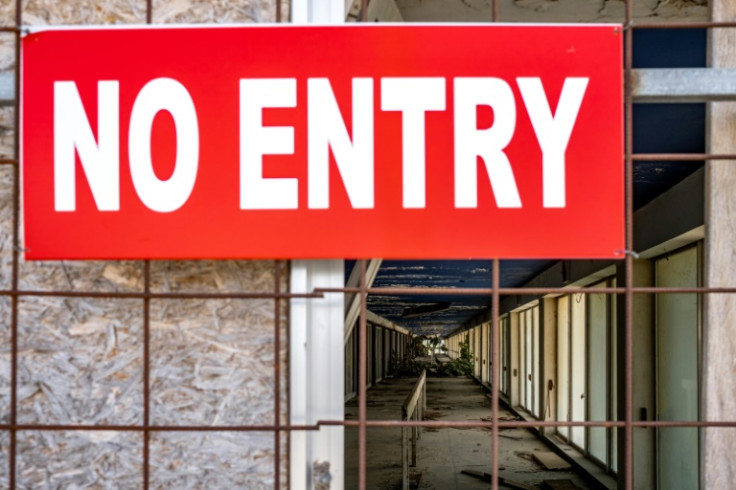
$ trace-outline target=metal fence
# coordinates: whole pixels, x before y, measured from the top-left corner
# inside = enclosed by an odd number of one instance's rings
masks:
[[[20,239],[19,112],[19,96],[15,97],[15,157],[2,159],[0,163],[13,168],[12,273],[9,289],[0,290],[0,295],[10,300],[10,412],[8,422],[0,424],[0,429],[10,435],[8,457],[10,488],[17,488],[17,436],[24,431],[129,431],[143,436],[142,487],[149,488],[150,437],[153,432],[177,431],[181,432],[254,431],[272,432],[274,437],[274,481],[276,489],[282,486],[279,470],[284,450],[281,446],[281,435],[290,431],[316,430],[321,426],[357,427],[359,434],[359,489],[366,489],[366,435],[368,427],[435,428],[482,427],[491,428],[491,446],[492,488],[498,489],[499,445],[499,429],[506,427],[615,427],[623,430],[624,458],[620,476],[625,488],[633,488],[633,429],[639,427],[736,427],[736,421],[638,421],[634,419],[633,396],[633,298],[639,294],[703,293],[736,293],[736,287],[659,288],[634,286],[633,275],[634,253],[627,253],[624,259],[624,284],[620,287],[596,288],[594,293],[623,295],[625,303],[625,340],[624,359],[625,411],[619,420],[597,421],[499,421],[499,304],[501,295],[540,295],[564,292],[558,288],[501,288],[499,259],[493,260],[492,287],[487,289],[437,288],[370,288],[366,280],[366,261],[359,261],[360,287],[323,289],[306,294],[291,294],[283,290],[282,264],[275,262],[273,271],[275,282],[273,290],[253,293],[161,293],[151,291],[151,263],[143,262],[143,292],[109,292],[58,290],[22,290],[19,281],[21,243]],[[478,295],[491,297],[492,314],[491,341],[492,351],[491,392],[492,396],[491,421],[367,420],[366,403],[366,307],[368,295]],[[22,300],[31,297],[84,298],[109,298],[139,300],[143,314],[143,423],[133,425],[27,424],[19,422],[18,403],[19,314]],[[150,310],[152,300],[213,299],[254,299],[271,298],[274,304],[274,351],[273,376],[274,392],[273,423],[266,425],[155,425],[151,423],[150,337]],[[360,296],[361,306],[358,335],[360,360],[358,378],[359,416],[357,420],[323,421],[313,426],[284,425],[280,419],[283,409],[280,398],[281,362],[280,356],[282,341],[279,331],[283,301],[292,298],[314,298],[330,292],[354,293]],[[633,251],[633,161],[701,162],[705,160],[736,160],[736,155],[692,154],[634,154],[632,142],[632,119],[633,97],[630,83],[633,66],[633,32],[638,29],[698,28],[719,29],[736,27],[736,22],[676,22],[646,23],[634,21],[633,0],[625,0],[624,36],[625,58],[625,213],[627,250]],[[20,60],[20,41],[23,23],[23,0],[15,0],[15,17],[13,26],[0,27],[0,31],[15,35],[15,59]],[[153,0],[146,0],[146,21],[152,22]],[[492,0],[493,16],[488,21],[499,21],[498,1]],[[565,288],[564,294],[587,293],[589,288]],[[20,73],[16,62],[15,79],[16,94],[20,93]],[[275,1],[276,21],[282,21],[281,2]],[[361,1],[364,22],[369,0]]]
[[[632,84],[633,62],[633,32],[638,29],[720,29],[736,27],[736,22],[666,22],[656,23],[638,22],[634,20],[634,0],[625,0],[624,35],[625,117],[625,211],[626,255],[624,259],[624,287],[595,288],[500,288],[500,261],[494,258],[492,270],[492,287],[488,289],[434,288],[371,288],[366,285],[366,261],[360,261],[361,273],[360,287],[324,290],[319,292],[334,292],[359,293],[362,303],[362,312],[360,320],[360,358],[365,359],[365,304],[367,295],[411,295],[415,294],[482,295],[491,297],[491,338],[492,354],[491,359],[492,413],[491,422],[463,421],[418,421],[366,420],[366,401],[365,370],[361,363],[359,392],[360,408],[358,421],[346,421],[341,425],[357,427],[359,431],[359,488],[366,489],[366,428],[371,427],[412,427],[453,428],[484,427],[491,429],[491,457],[492,489],[499,489],[499,429],[509,427],[539,428],[544,427],[599,427],[623,429],[624,458],[619,478],[627,489],[634,488],[633,469],[634,427],[736,427],[736,421],[677,421],[635,420],[633,402],[633,295],[691,293],[705,294],[724,293],[736,293],[736,287],[708,287],[686,288],[635,287],[633,269],[635,257],[634,242],[633,161],[687,162],[696,164],[708,160],[736,160],[736,154],[636,154],[633,150],[633,109],[634,97]],[[542,295],[555,294],[595,293],[623,295],[625,303],[625,332],[624,361],[625,411],[620,420],[594,421],[499,421],[499,316],[501,295]],[[497,0],[492,1],[492,22],[500,21]],[[362,0],[362,11],[366,12],[367,0]]]

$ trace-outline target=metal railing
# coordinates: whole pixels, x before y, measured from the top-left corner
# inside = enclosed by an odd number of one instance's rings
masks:
[[[402,489],[407,490],[410,488],[409,475],[409,467],[416,467],[417,457],[417,442],[421,437],[421,426],[415,425],[413,426],[402,426],[402,432],[401,437],[402,449],[401,453],[402,461]],[[407,397],[402,405],[402,414],[401,418],[402,422],[413,420],[419,422],[423,420],[424,411],[426,410],[426,370],[423,370],[412,391]]]

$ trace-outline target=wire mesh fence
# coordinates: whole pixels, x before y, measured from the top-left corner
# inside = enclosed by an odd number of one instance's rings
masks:
[[[119,264],[123,271],[100,264],[94,277],[106,277],[113,288],[91,282],[89,268],[69,271],[64,264],[31,268],[22,259],[19,159],[20,41],[26,21],[24,14],[32,0],[17,0],[4,4],[1,34],[14,37],[16,101],[12,108],[13,154],[0,158],[7,190],[2,196],[11,203],[4,209],[12,228],[6,232],[11,251],[0,293],[7,330],[2,337],[9,350],[7,379],[3,379],[4,396],[0,435],[7,460],[4,479],[9,488],[32,486],[45,478],[33,474],[41,467],[65,473],[63,446],[95,443],[85,457],[101,460],[101,468],[129,464],[139,476],[110,472],[120,482],[134,486],[186,486],[202,476],[201,467],[216,472],[206,446],[228,444],[227,456],[235,468],[248,472],[248,462],[268,456],[273,462],[262,485],[280,488],[288,484],[284,469],[286,435],[292,431],[317,430],[321,425],[358,428],[359,489],[366,489],[367,429],[374,427],[490,427],[492,488],[499,488],[499,430],[506,427],[604,427],[620,429],[624,457],[618,477],[626,489],[634,488],[634,429],[644,427],[736,428],[736,422],[727,420],[687,421],[636,420],[633,398],[634,297],[638,295],[735,293],[736,287],[639,287],[634,282],[635,253],[625,254],[621,286],[596,288],[594,293],[618,295],[624,300],[624,412],[611,421],[505,421],[499,419],[500,303],[502,296],[592,293],[590,288],[501,288],[499,259],[493,260],[491,289],[370,287],[366,278],[366,261],[359,261],[360,282],[357,288],[320,289],[306,294],[289,294],[285,279],[286,263],[278,261],[261,264],[249,288],[217,284],[211,288],[172,288],[159,263],[146,261]],[[490,342],[491,421],[367,420],[366,323],[368,295],[419,295],[430,294],[490,296],[491,317]],[[298,426],[286,423],[285,323],[289,298],[315,298],[331,292],[353,293],[361,297],[358,336],[358,420],[323,420],[314,425]],[[204,418],[165,409],[190,403],[177,380],[182,377],[175,364],[191,356],[204,356],[217,340],[193,329],[166,363],[162,361],[161,345],[173,341],[167,332],[181,328],[175,320],[166,321],[168,310],[182,310],[195,317],[207,309],[256,302],[245,309],[268,309],[259,338],[247,333],[238,342],[260,341],[269,352],[260,364],[223,365],[200,377],[201,386],[210,389],[212,411]],[[635,154],[633,147],[633,94],[629,82],[633,64],[633,33],[639,29],[722,29],[736,27],[736,22],[640,22],[634,19],[634,0],[625,0],[624,18],[625,128],[626,250],[634,251],[634,161],[699,162],[710,160],[736,160],[736,154]],[[42,344],[55,325],[77,326],[75,331],[66,327],[63,341],[75,346],[85,328],[97,335],[74,351],[77,358],[53,365],[61,377],[83,366],[110,370],[115,382],[81,377],[72,397],[99,401],[103,409],[110,394],[119,391],[124,394],[105,410],[82,405],[72,414],[64,403],[54,401],[55,391],[48,386],[49,378],[33,372],[32,365],[47,354]],[[260,368],[260,379],[269,380],[257,391],[269,401],[269,407],[254,415],[246,403],[244,413],[225,410],[215,380],[222,369],[241,372],[247,385],[249,375]],[[147,23],[177,21],[179,13],[155,12],[160,3],[149,0],[126,15]],[[251,20],[265,20],[264,8],[275,23],[286,20],[284,2],[278,1],[240,14]],[[188,474],[183,455],[189,446],[204,448],[193,464],[199,465],[197,474]],[[182,476],[153,477],[151,467],[180,467]],[[497,0],[492,0],[492,18],[477,21],[502,21]],[[129,462],[120,462],[115,445],[135,447],[123,456]],[[126,314],[115,320],[118,309],[109,309],[109,301],[121,305]],[[220,332],[230,333],[227,315],[214,315],[225,324]],[[50,279],[35,283],[28,277],[45,273]],[[86,362],[79,361],[80,351],[99,358]],[[366,21],[368,0],[361,0],[362,21]],[[243,444],[256,448],[258,454],[239,452]],[[126,341],[132,354],[117,353]],[[35,392],[46,394],[43,402],[32,400]],[[211,434],[219,434],[225,439],[205,440]],[[242,434],[257,433],[257,437],[244,440]],[[126,443],[114,440],[113,434],[121,434]],[[35,330],[40,318],[49,324]],[[103,391],[90,394],[92,385]],[[199,307],[187,306],[187,302],[198,302]],[[192,345],[202,345],[198,353]]]

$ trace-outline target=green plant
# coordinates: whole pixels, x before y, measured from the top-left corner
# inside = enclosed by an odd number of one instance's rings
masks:
[[[424,364],[416,360],[415,350],[412,345],[403,359],[399,359],[395,352],[392,351],[389,363],[390,365],[390,371],[393,375],[401,377],[414,377],[419,375],[424,368]]]
[[[439,365],[437,373],[439,375],[452,376],[464,376],[471,375],[473,371],[473,354],[469,347],[469,338],[466,336],[465,340],[460,343],[460,356],[445,364]]]
[[[431,354],[434,355],[441,341],[438,335],[433,337],[429,338],[429,346],[431,349]]]
[[[395,352],[391,352],[390,365],[390,371],[397,376],[415,377],[421,374],[422,370],[426,369],[429,376],[465,376],[473,373],[473,355],[469,347],[469,341],[467,337],[460,345],[460,356],[446,363],[436,363],[433,357],[429,361],[416,359],[420,357],[426,357],[428,353],[425,343],[426,338],[422,336],[417,336],[412,339],[411,347],[403,359],[399,359]],[[429,339],[430,348],[436,349],[440,341],[439,337]],[[447,352],[447,347],[443,345],[439,349]]]
[[[412,337],[412,342],[410,351],[414,357],[423,357],[428,355],[428,350],[424,343],[426,337],[419,335],[421,336],[416,336]]]

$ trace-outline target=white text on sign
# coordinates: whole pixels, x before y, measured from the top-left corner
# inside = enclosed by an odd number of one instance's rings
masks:
[[[129,166],[135,191],[143,204],[155,212],[173,212],[185,204],[195,187],[199,162],[199,127],[196,105],[185,86],[171,78],[155,78],[144,85],[137,96],[130,115],[128,141]],[[522,202],[506,150],[516,129],[517,109],[511,85],[501,78],[487,77],[453,77],[454,201],[455,208],[478,208],[477,158],[482,158],[498,208],[522,208]],[[374,208],[374,78],[352,78],[352,139],[346,127],[328,78],[307,79],[308,209],[329,209],[329,156],[331,150],[352,208],[358,209]],[[76,210],[76,154],[79,158],[98,211],[120,211],[119,81],[107,80],[97,82],[98,125],[95,137],[76,84],[70,80],[54,82],[54,203],[56,212]],[[293,78],[239,79],[240,210],[298,209],[298,179],[263,177],[263,157],[267,155],[289,155],[294,153],[294,127],[263,125],[263,109],[294,108],[297,104],[297,80]],[[554,111],[540,77],[519,77],[515,80],[542,154],[542,194],[544,208],[564,208],[566,203],[565,154],[588,84],[588,77],[566,77]],[[405,209],[423,209],[426,203],[425,113],[446,110],[446,77],[389,77],[380,79],[380,110],[401,112],[402,124],[402,202]],[[161,110],[170,112],[176,129],[176,159],[172,176],[161,181],[154,172],[151,151],[151,134],[154,118]],[[486,105],[493,110],[494,122],[489,128],[478,129],[477,108]]]

